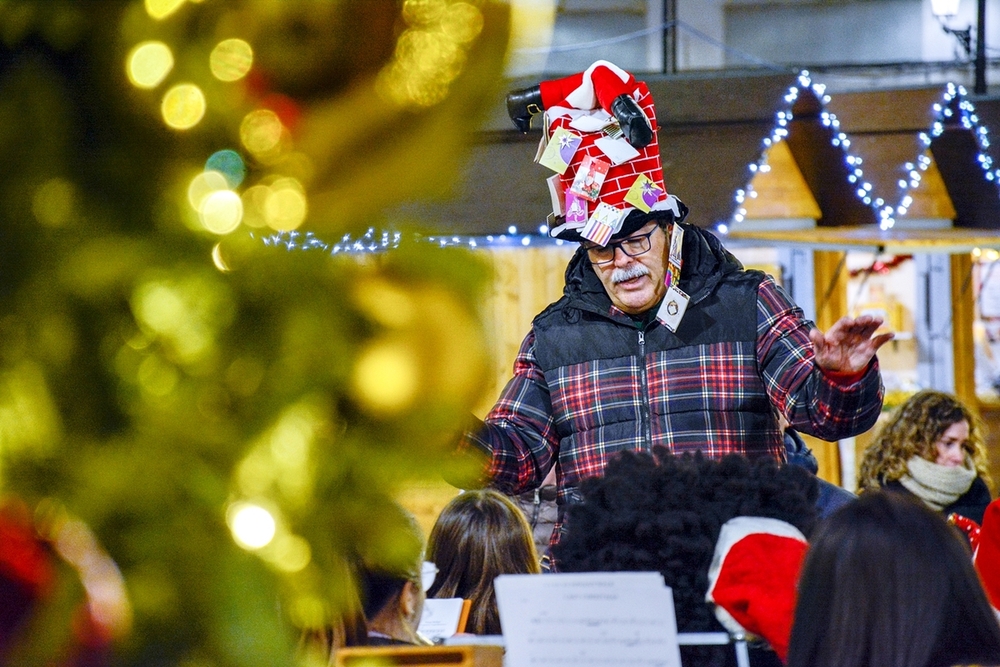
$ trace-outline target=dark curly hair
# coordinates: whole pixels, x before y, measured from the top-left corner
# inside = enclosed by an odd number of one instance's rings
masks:
[[[736,516],[758,516],[783,520],[795,526],[808,538],[816,524],[818,488],[814,476],[798,466],[783,466],[768,457],[752,461],[735,454],[713,461],[700,453],[676,455],[659,446],[652,454],[625,452],[609,461],[603,477],[588,479],[581,484],[582,502],[569,508],[565,534],[553,551],[560,571],[659,571],[672,589],[679,632],[723,631],[705,597],[708,586],[708,572],[722,524]],[[683,664],[719,665],[731,662],[732,649],[682,647]]]

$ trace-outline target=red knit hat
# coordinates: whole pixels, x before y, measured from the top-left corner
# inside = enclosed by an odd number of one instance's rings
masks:
[[[992,606],[1000,612],[1000,498],[991,502],[986,508],[974,554],[974,562],[985,590]]]
[[[688,210],[679,199],[667,193],[664,183],[656,132],[657,124],[652,96],[644,82],[637,82],[631,74],[606,61],[596,61],[584,72],[539,84],[545,115],[543,139],[535,160],[557,172],[548,182],[553,204],[552,236],[578,242],[585,239],[601,245],[630,235],[653,219],[683,220]],[[624,139],[618,122],[608,110],[612,100],[623,94],[630,96],[638,105],[652,129],[652,141],[636,149]]]
[[[796,586],[808,545],[802,533],[789,523],[771,518],[742,516],[730,520],[722,526],[709,573],[709,585],[706,600],[716,605],[715,613],[721,624],[732,633],[757,635],[767,641],[782,661],[786,660],[796,598]]]

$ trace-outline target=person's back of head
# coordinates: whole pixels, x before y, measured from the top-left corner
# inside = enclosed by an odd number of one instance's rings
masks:
[[[876,491],[864,494],[859,500],[843,507],[822,523],[812,540],[799,583],[799,594],[788,657],[788,667],[933,667],[973,663],[1000,664],[1000,625],[991,611],[971,563],[971,555],[958,533],[939,516],[916,500],[898,493]]]
[[[386,538],[373,547],[371,553],[359,553],[357,570],[358,592],[367,626],[369,642],[382,643],[424,643],[416,633],[425,598],[422,580],[423,546],[423,534],[414,517],[400,507],[389,507],[383,512],[380,521]]]
[[[455,498],[443,509],[430,533],[427,557],[437,565],[439,572],[433,585],[428,592],[429,597],[444,598],[457,597],[472,600],[467,629],[476,634],[500,634],[501,630],[493,582],[500,574],[536,574],[540,572],[539,561],[529,526],[521,510],[507,497],[493,490],[465,491]]]
[[[807,537],[817,521],[815,505],[817,491],[815,478],[802,467],[780,465],[771,458],[752,461],[740,455],[729,455],[717,461],[700,453],[675,455],[664,448],[654,448],[654,454],[624,452],[610,461],[603,477],[590,478],[581,485],[582,503],[570,506],[565,535],[553,550],[560,571],[573,572],[602,571],[659,571],[672,590],[678,627],[681,632],[723,631],[712,605],[706,602],[710,568],[723,525],[737,516],[763,517],[789,523]],[[685,647],[681,649],[683,664],[726,665],[734,658],[731,647]]]

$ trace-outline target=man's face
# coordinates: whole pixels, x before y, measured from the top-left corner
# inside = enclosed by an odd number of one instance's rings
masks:
[[[613,304],[625,313],[632,315],[643,313],[657,304],[666,292],[665,277],[667,269],[667,258],[668,246],[666,232],[653,221],[622,241],[608,246],[624,244],[636,256],[630,256],[620,247],[613,247],[613,260],[600,264],[593,264],[593,269],[600,279]],[[641,254],[635,254],[642,244],[641,237],[648,235],[649,250]],[[593,244],[586,244],[591,249]]]

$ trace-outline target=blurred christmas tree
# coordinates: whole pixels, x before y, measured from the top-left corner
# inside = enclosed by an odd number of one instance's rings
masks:
[[[507,43],[508,9],[487,0],[0,0],[0,484],[13,523],[43,532],[75,574],[35,588],[37,609],[4,648],[9,665],[52,664],[80,632],[78,603],[90,604],[91,637],[115,639],[114,665],[295,665],[297,629],[330,623],[350,586],[342,560],[350,552],[400,558],[393,497],[404,484],[459,465],[448,457],[449,439],[478,397],[485,361],[476,308],[486,276],[482,265],[463,252],[404,242],[391,252],[336,257],[318,250],[290,253],[260,242],[275,230],[309,230],[329,237],[362,236],[393,203],[446,191],[482,107],[495,95]],[[23,566],[39,554],[7,554]],[[106,551],[121,572],[100,565]]]

